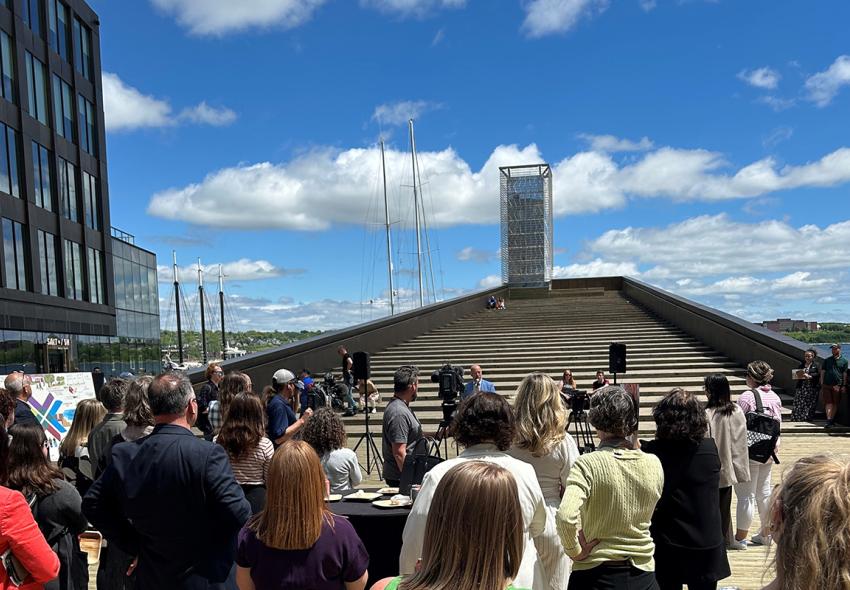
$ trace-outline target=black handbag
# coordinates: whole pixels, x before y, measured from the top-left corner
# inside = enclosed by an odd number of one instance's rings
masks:
[[[772,458],[775,463],[780,463],[775,454],[775,446],[780,435],[781,423],[770,414],[765,411],[758,388],[753,390],[757,409],[746,413],[748,453],[749,458],[760,463],[765,463]]]
[[[424,478],[425,474],[435,466],[443,461],[441,457],[429,454],[429,441],[425,438],[421,438],[409,447],[400,477],[399,493],[405,495],[410,495],[411,486],[421,484]]]

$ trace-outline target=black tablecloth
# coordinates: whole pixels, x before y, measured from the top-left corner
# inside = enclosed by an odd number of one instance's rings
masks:
[[[342,501],[330,503],[329,508],[334,514],[348,518],[360,537],[370,557],[368,587],[381,578],[399,575],[399,556],[402,543],[402,534],[410,508],[378,508],[367,502],[342,500]],[[387,495],[380,499],[388,499],[392,496]]]

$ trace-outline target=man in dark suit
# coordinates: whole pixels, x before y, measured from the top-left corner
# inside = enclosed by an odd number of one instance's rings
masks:
[[[151,434],[137,441],[117,444],[113,447],[110,464],[100,478],[93,484],[83,501],[83,513],[109,542],[130,555],[137,557],[136,588],[140,590],[183,589],[199,590],[235,588],[232,571],[237,533],[251,515],[250,506],[232,473],[226,453],[222,447],[195,437],[190,429],[198,415],[197,402],[190,382],[183,376],[167,373],[155,378],[149,389],[149,403],[157,425]]]
[[[32,424],[39,425],[39,420],[35,417],[29,404],[29,400],[32,396],[31,380],[29,376],[20,371],[14,371],[5,378],[4,385],[5,389],[11,392],[16,397],[15,416],[14,424]]]

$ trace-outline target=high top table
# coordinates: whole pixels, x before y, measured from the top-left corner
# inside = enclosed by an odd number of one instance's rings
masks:
[[[410,507],[394,508],[379,508],[366,501],[348,501],[344,500],[329,503],[328,507],[334,515],[347,517],[362,541],[370,557],[368,588],[379,579],[397,576],[399,572],[399,558],[402,542],[402,534]],[[376,492],[377,488],[363,490],[369,492]],[[379,499],[389,499],[391,495],[384,495]],[[343,494],[348,495],[358,490],[353,490]]]

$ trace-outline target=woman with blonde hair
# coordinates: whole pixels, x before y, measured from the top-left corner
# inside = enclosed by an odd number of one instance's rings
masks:
[[[76,488],[81,496],[85,494],[93,481],[93,470],[87,444],[89,435],[94,427],[99,424],[106,414],[106,409],[95,397],[78,402],[70,429],[60,444],[58,465],[63,471],[68,479]]]
[[[771,529],[776,548],[775,559],[776,579],[763,590],[850,590],[850,561],[846,558],[850,543],[850,456],[822,454],[803,458],[796,462],[773,495],[770,508]]]
[[[318,590],[364,590],[368,576],[367,568],[369,557],[361,540],[347,519],[334,516],[325,505],[325,477],[317,453],[304,441],[286,441],[275,453],[268,471],[266,505],[262,511],[248,521],[239,534],[236,559],[237,569],[237,583],[240,590],[296,590],[307,588]]]
[[[567,587],[571,564],[570,560],[563,551],[555,525],[555,517],[561,501],[561,492],[565,487],[570,470],[580,454],[574,440],[566,431],[568,416],[559,388],[549,376],[542,373],[532,373],[524,378],[516,390],[514,408],[516,419],[516,429],[513,446],[508,454],[532,465],[543,493],[549,515],[543,540],[536,543],[539,559],[544,575],[552,589],[559,590]]]
[[[751,454],[749,461],[750,480],[746,482],[740,482],[734,486],[737,498],[735,543],[740,547],[746,548],[746,540],[756,508],[763,528],[750,541],[755,545],[765,545],[771,542],[770,536],[765,526],[768,520],[768,504],[771,492],[771,472],[774,460],[769,457],[765,463],[753,459]],[[746,381],[748,389],[739,396],[738,404],[745,414],[755,411],[760,402],[765,412],[781,423],[782,404],[779,397],[772,389],[770,383],[774,373],[769,364],[763,361],[755,361],[748,364]],[[774,451],[774,458],[781,443],[777,440]]]
[[[564,369],[561,380],[557,384],[558,390],[562,393],[565,389],[570,390],[578,390],[577,383],[571,370],[569,369]]]
[[[371,590],[448,590],[477,588],[491,590],[514,589],[510,582],[518,573],[524,545],[523,519],[516,480],[508,470],[492,462],[480,461],[467,461],[450,469],[436,488],[427,519],[420,567],[417,572],[408,578],[386,578],[373,585]],[[485,542],[470,542],[471,538]]]

